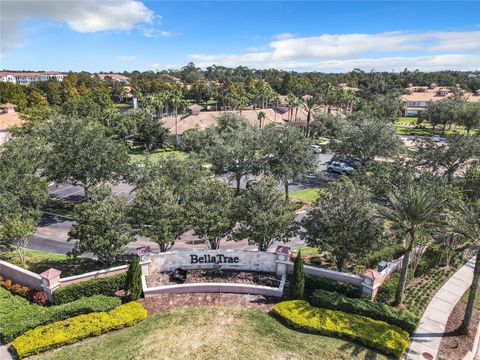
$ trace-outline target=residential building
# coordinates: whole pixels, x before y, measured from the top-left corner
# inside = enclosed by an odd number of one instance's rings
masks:
[[[404,105],[404,116],[417,116],[420,111],[425,110],[429,102],[434,101],[438,101],[453,98],[455,92],[460,93],[466,101],[473,102],[480,102],[480,89],[473,93],[469,93],[461,89],[460,85],[456,85],[455,88],[449,88],[432,83],[428,86],[416,86],[410,85],[406,89],[406,94],[402,95],[401,98]]]
[[[97,77],[101,79],[102,80],[109,78],[113,80],[121,82],[128,83],[130,82],[130,78],[129,78],[126,76],[120,74],[112,73],[100,73],[92,75],[92,77]]]
[[[0,71],[0,77],[2,82],[7,82],[16,83],[22,85],[28,85],[33,82],[42,81],[52,80],[59,81],[63,81],[65,74],[58,72],[22,72]]]
[[[19,127],[23,125],[23,121],[15,111],[16,105],[9,103],[4,104],[0,105],[0,146],[6,143],[10,139],[12,135],[9,128],[15,127]]]

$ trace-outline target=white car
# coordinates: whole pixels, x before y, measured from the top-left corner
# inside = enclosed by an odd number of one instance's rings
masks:
[[[432,138],[433,141],[436,142],[440,142],[441,139],[439,135],[433,135]]]
[[[311,145],[310,147],[313,152],[317,154],[322,153],[322,148],[318,145]]]
[[[348,174],[348,175],[352,174],[354,169],[351,167],[342,162],[334,161],[329,164],[328,163],[327,170],[329,172],[333,172],[343,174]]]

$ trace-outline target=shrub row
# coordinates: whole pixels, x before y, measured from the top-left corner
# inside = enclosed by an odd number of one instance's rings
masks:
[[[392,245],[383,247],[383,248],[375,251],[360,260],[359,260],[358,264],[370,268],[376,269],[379,262],[383,260],[388,262],[400,258],[404,254],[405,250],[403,244],[394,244]]]
[[[38,327],[25,333],[14,340],[11,345],[17,354],[19,358],[21,358],[67,344],[71,344],[88,337],[92,336],[96,336],[109,331],[133,325],[146,318],[147,314],[146,310],[139,303],[131,302],[120,306],[109,312],[97,312],[73,317],[69,319]]]
[[[40,291],[35,289],[30,289],[29,287],[19,284],[14,283],[9,279],[4,278],[0,275],[0,286],[5,289],[16,295],[23,297],[35,303],[44,306],[48,301],[48,295],[44,291]]]
[[[409,334],[405,331],[393,325],[390,325],[384,322],[357,315],[350,314],[340,311],[316,308],[304,301],[298,300],[280,302],[273,306],[273,313],[289,325],[300,330],[317,333],[322,335],[342,337],[359,342],[367,346],[380,351],[386,354],[400,357],[404,352],[409,340]]]
[[[310,295],[317,289],[323,289],[329,291],[334,291],[343,294],[348,297],[357,298],[361,297],[362,293],[361,288],[350,284],[326,278],[315,276],[309,275],[305,275],[305,291],[306,295]]]
[[[340,310],[349,313],[365,316],[376,320],[380,320],[399,327],[410,333],[414,332],[418,325],[419,319],[416,315],[408,311],[395,308],[382,303],[378,303],[363,299],[354,299],[348,298],[340,294],[323,290],[316,290],[311,297],[311,301],[312,305],[323,308],[335,310]]]
[[[94,279],[75,284],[65,286],[58,289],[53,294],[55,304],[62,304],[71,302],[82,297],[86,297],[96,295],[114,296],[117,291],[123,289],[126,277],[126,273],[120,274],[102,278]]]
[[[97,295],[91,297],[81,298],[73,302],[56,306],[46,307],[41,307],[31,304],[27,304],[18,308],[2,317],[0,327],[0,339],[6,342],[10,341],[29,330],[38,326],[66,319],[70,317],[93,312],[108,311],[113,309],[121,304],[120,298],[110,297],[102,295]]]

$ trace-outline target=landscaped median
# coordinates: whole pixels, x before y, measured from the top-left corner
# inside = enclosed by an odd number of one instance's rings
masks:
[[[114,330],[133,325],[146,318],[147,313],[143,306],[136,302],[131,302],[120,306],[108,312],[98,312],[76,316],[71,318],[35,328],[18,337],[12,342],[11,346],[15,351],[20,359],[21,358],[67,344],[71,344],[88,337],[96,336],[109,331]]]
[[[400,357],[404,352],[409,340],[409,334],[405,331],[396,326],[366,317],[347,313],[314,307],[305,301],[297,300],[280,302],[273,306],[273,313],[289,325],[295,328],[302,330],[329,336],[336,336],[350,339],[361,343],[372,348],[393,356]]]

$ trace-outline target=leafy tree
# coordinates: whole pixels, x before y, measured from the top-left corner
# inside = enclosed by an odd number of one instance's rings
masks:
[[[128,268],[124,287],[126,299],[129,301],[134,301],[139,299],[141,295],[142,289],[142,280],[141,278],[142,274],[140,265],[139,258],[135,256],[131,261]]]
[[[365,163],[372,161],[377,156],[385,157],[395,155],[398,150],[400,143],[395,134],[393,124],[386,122],[379,121],[366,113],[354,113],[346,124],[341,128],[337,141],[333,145],[333,149],[340,157],[350,159],[358,159]]]
[[[309,245],[322,248],[330,252],[334,257],[336,266],[340,271],[344,271],[349,263],[354,259],[365,255],[373,249],[378,243],[382,234],[382,225],[375,211],[375,207],[371,200],[371,194],[364,188],[356,186],[349,181],[344,180],[330,185],[327,193],[319,198],[315,204],[315,209],[307,214],[302,223],[306,231],[303,237]]]
[[[342,118],[326,113],[315,113],[313,116],[313,121],[309,125],[309,135],[312,137],[320,137],[337,138],[340,131],[345,122]]]
[[[465,193],[466,197],[470,199],[471,201],[475,201],[480,200],[480,165],[470,166],[466,171],[462,186],[463,188],[463,192]]]
[[[86,201],[76,205],[74,210],[76,222],[70,229],[68,241],[78,240],[69,255],[76,256],[86,253],[93,253],[102,263],[110,265],[121,255],[123,254],[128,243],[135,241],[127,218],[128,208],[126,199],[112,195],[110,188],[105,185],[92,189],[90,196]]]
[[[119,180],[125,172],[129,158],[125,146],[107,138],[105,134],[104,127],[96,122],[90,121],[83,122],[82,120],[74,118],[58,118],[50,126],[47,138],[51,151],[46,161],[45,172],[49,178],[61,183],[83,184],[86,195],[92,186],[106,182],[114,182]]]
[[[235,240],[239,241],[247,238],[250,245],[256,245],[259,251],[267,251],[272,244],[277,241],[287,242],[289,238],[293,235],[296,227],[294,224],[295,215],[290,206],[281,198],[281,194],[276,188],[277,184],[275,180],[271,178],[265,177],[259,183],[252,186],[236,199],[235,206],[239,223],[234,232],[233,236]]]
[[[458,109],[458,103],[452,100],[443,100],[441,101],[432,101],[428,103],[426,109],[420,113],[418,118],[417,123],[420,124],[424,121],[426,121],[432,125],[434,132],[437,125],[442,125],[442,135],[443,135],[447,124],[452,123],[455,119],[456,113]]]
[[[387,95],[378,95],[366,102],[361,106],[360,110],[374,117],[380,121],[380,122],[384,122],[394,124],[402,114],[402,107],[403,105],[397,93]]]
[[[141,119],[138,125],[138,139],[144,143],[145,149],[149,151],[153,151],[166,146],[169,144],[169,131],[167,128],[163,127],[163,123],[161,121],[154,119],[148,114],[144,114]]]
[[[455,122],[464,126],[468,134],[470,134],[470,130],[480,127],[480,104],[476,103],[465,102],[460,108],[456,115],[456,119]]]
[[[309,142],[302,134],[299,130],[291,126],[285,126],[281,128],[276,127],[275,124],[269,124],[264,129],[262,133],[261,144],[261,152],[266,165],[266,172],[270,174],[284,185],[285,191],[285,198],[288,202],[288,191],[289,181],[299,181],[305,178],[307,174],[313,173],[315,165],[315,156],[308,146]]]
[[[480,154],[480,144],[478,137],[470,135],[463,135],[455,134],[448,138],[450,143],[438,145],[429,139],[417,142],[418,146],[418,151],[416,155],[420,165],[430,168],[434,171],[441,170],[449,182],[452,180],[454,174],[464,165],[470,160]]]
[[[187,199],[186,207],[189,211],[189,221],[193,230],[195,235],[206,241],[210,249],[218,249],[222,239],[230,235],[235,224],[233,206],[233,197],[232,192],[228,185],[221,181],[216,179],[207,178],[202,180],[198,185],[195,191],[192,191],[191,196]]]
[[[299,250],[294,262],[294,267],[293,272],[292,279],[290,283],[290,294],[291,298],[296,299],[304,299],[304,286],[305,282],[304,271],[304,263],[303,258],[301,254],[301,250]]]
[[[138,190],[133,204],[132,213],[132,218],[134,222],[139,228],[138,232],[142,235],[148,237],[154,242],[158,244],[161,252],[167,251],[173,246],[175,242],[187,229],[187,224],[186,211],[179,198],[163,181],[157,180],[142,187]]]
[[[41,93],[35,90],[32,90],[28,96],[28,106],[31,107],[39,107],[48,106],[48,102],[47,101]]]
[[[383,209],[381,214],[384,219],[390,221],[400,235],[405,237],[406,250],[403,256],[402,268],[394,302],[398,305],[402,303],[407,279],[407,274],[412,250],[416,246],[420,236],[430,236],[436,232],[443,224],[442,214],[443,210],[443,199],[429,189],[413,185],[409,185],[407,189],[400,191],[398,190],[391,193],[388,198],[389,206]]]
[[[26,109],[27,105],[27,100],[26,96],[24,92],[24,87],[21,85],[8,82],[0,82],[0,104],[6,103],[8,102],[17,105],[17,110],[21,112]]]
[[[2,217],[0,224],[0,240],[9,243],[13,245],[22,264],[26,263],[25,249],[29,241],[28,236],[34,233],[36,229],[36,222],[31,217],[20,214],[9,215],[11,216]]]
[[[477,296],[480,278],[480,253],[477,248],[480,244],[480,203],[476,202],[469,205],[463,203],[459,204],[453,216],[456,216],[457,222],[457,226],[454,227],[453,232],[463,237],[465,240],[476,248],[476,258],[472,282],[470,287],[470,291],[463,321],[459,328],[459,332],[462,334],[466,334],[469,332],[473,311]]]

